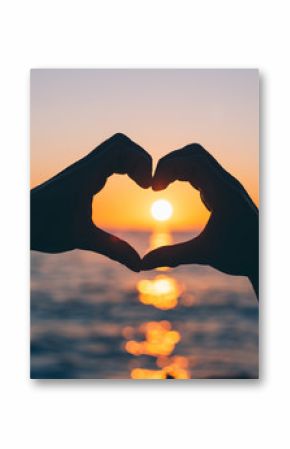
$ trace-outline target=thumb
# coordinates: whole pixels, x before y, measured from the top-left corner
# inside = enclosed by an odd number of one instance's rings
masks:
[[[141,260],[139,255],[132,246],[125,241],[94,226],[86,235],[86,242],[82,244],[81,249],[93,251],[106,256],[113,260],[117,261],[122,264],[126,266],[133,271],[138,272],[140,271],[140,266]]]
[[[185,242],[178,244],[168,246],[164,246],[156,249],[152,251],[145,255],[141,262],[141,270],[150,270],[159,267],[175,267],[182,264],[192,264],[190,263],[204,264],[206,263],[202,254],[202,250],[199,243],[198,238]]]

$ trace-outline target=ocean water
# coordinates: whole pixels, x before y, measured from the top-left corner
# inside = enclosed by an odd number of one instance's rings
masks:
[[[154,270],[149,272],[133,273],[123,266],[100,255],[83,251],[72,252],[54,255],[31,252],[31,377],[42,379],[69,378],[143,379],[236,378],[258,378],[258,308],[255,296],[247,279],[225,275],[211,268],[196,265],[184,266],[168,270]],[[170,236],[136,232],[119,232],[118,235],[127,240],[143,255],[152,244],[152,238],[162,243],[170,237],[174,241],[186,240],[192,236],[183,233],[177,233]]]

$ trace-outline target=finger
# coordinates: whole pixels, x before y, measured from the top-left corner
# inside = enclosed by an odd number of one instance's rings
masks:
[[[212,211],[219,203],[221,198],[225,192],[225,186],[223,178],[222,168],[214,159],[211,155],[199,145],[195,144],[186,147],[180,150],[175,151],[166,156],[159,161],[153,179],[153,190],[160,190],[164,189],[171,183],[177,180],[190,182],[192,186],[199,190],[204,201],[207,207]]]
[[[181,149],[173,151],[165,156],[160,160],[158,165],[170,161],[170,166],[174,166],[174,159],[184,157],[189,164],[190,168],[190,159],[196,160],[203,164],[205,169],[208,167],[208,171],[211,171],[214,179],[215,176],[218,185],[219,184],[223,183],[223,185],[227,184],[227,188],[229,188],[232,190],[239,191],[239,193],[246,193],[245,189],[239,181],[222,167],[216,159],[206,150],[199,144],[194,144],[188,145]],[[160,190],[162,184],[162,180],[158,179],[157,170],[153,179],[153,189]],[[190,179],[182,179],[185,180],[190,181]],[[192,176],[195,173],[191,173]],[[158,170],[160,168],[157,166]]]
[[[115,155],[114,159],[111,158],[108,150],[108,156],[111,163],[109,165],[112,173],[125,173],[139,185],[144,188],[147,188],[152,185],[152,157],[141,147],[124,135],[122,134],[117,134],[114,139],[114,149]]]
[[[98,149],[96,150],[95,159],[91,157],[90,161],[93,165],[93,169],[97,175],[100,170],[103,170],[103,173],[106,178],[115,173],[126,174],[140,186],[144,188],[147,188],[152,185],[152,158],[145,150],[123,134],[119,133],[113,136],[102,145],[100,154]]]
[[[198,238],[185,242],[179,244],[161,247],[154,250],[145,255],[141,262],[141,270],[149,270],[160,267],[175,267],[182,264],[193,264],[191,263],[203,264],[207,263],[201,246]]]
[[[114,173],[126,174],[143,188],[147,188],[152,185],[152,158],[145,150],[122,133],[118,133],[103,142],[85,157],[66,168],[49,181],[54,180],[62,181],[66,180],[68,187],[77,189],[80,182],[83,188],[93,194],[100,190],[106,182],[106,179]]]
[[[106,256],[113,260],[117,261],[122,264],[126,266],[133,271],[138,272],[140,271],[140,266],[141,260],[139,255],[132,246],[123,240],[96,227],[92,227],[92,229],[88,231],[85,242],[81,243],[81,249],[93,251]]]
[[[203,175],[208,175],[209,171],[213,171],[213,168],[218,169],[219,163],[213,164],[214,158],[211,157],[207,151],[197,144],[191,144],[179,150],[175,150],[159,160],[157,165],[152,184],[153,190],[160,190],[166,188],[168,185],[176,180],[187,181],[194,183],[198,187],[202,187],[205,189],[209,188],[210,183],[210,179]]]

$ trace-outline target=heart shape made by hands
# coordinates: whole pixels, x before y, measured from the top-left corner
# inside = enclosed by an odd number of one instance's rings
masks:
[[[232,176],[199,144],[192,144],[168,154],[159,161],[155,172],[152,177],[152,158],[146,151],[123,134],[118,133],[101,144],[84,158],[73,164],[48,181],[33,190],[31,196],[31,248],[47,252],[61,252],[79,248],[103,254],[125,265],[135,271],[147,270],[162,266],[172,267],[186,263],[207,264],[231,274],[248,275],[257,267],[258,229],[257,208],[241,184]],[[190,241],[174,245],[157,248],[146,255],[142,260],[134,248],[124,241],[104,231],[92,222],[92,199],[104,186],[107,180],[113,173],[126,174],[142,188],[152,187],[156,191],[166,189],[169,184],[177,180],[188,182],[200,192],[201,199],[211,213],[209,220],[201,234]]]
[[[199,144],[191,144],[179,150],[174,151],[159,160],[154,174],[152,177],[152,158],[146,151],[122,134],[117,134],[107,141],[102,149],[98,148],[99,163],[103,166],[102,175],[97,191],[103,187],[108,177],[113,173],[126,174],[142,188],[147,188],[151,186],[154,191],[160,191],[166,189],[171,182],[178,181],[188,181],[191,186],[199,191],[202,202],[211,213],[209,220],[202,232],[196,237],[186,242],[158,248],[149,253],[141,260],[137,252],[127,243],[95,227],[94,232],[97,251],[119,261],[135,271],[152,269],[162,266],[174,267],[181,264],[208,264],[226,273],[248,275],[249,269],[253,268],[251,262],[251,255],[255,253],[256,248],[257,222],[257,209],[241,184],[232,176]],[[93,193],[96,193],[95,183]]]

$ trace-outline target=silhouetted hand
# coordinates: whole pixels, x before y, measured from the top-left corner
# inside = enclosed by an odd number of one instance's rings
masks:
[[[204,148],[197,144],[192,144],[167,155],[159,161],[153,179],[153,190],[162,190],[176,180],[189,181],[193,187],[199,190],[201,198],[206,207],[212,212],[207,224],[201,234],[189,241],[179,244],[157,248],[146,255],[142,262],[142,269],[147,270],[162,266],[176,267],[181,264],[202,264],[209,265],[223,272],[234,275],[243,275],[249,277],[258,296],[258,210],[241,184],[222,167]]]
[[[152,158],[147,152],[124,135],[119,133],[111,137],[82,159],[67,168],[43,184],[31,190],[31,249],[51,253],[57,253],[77,249],[91,250],[104,255],[121,263],[135,271],[140,271],[140,258],[137,252],[126,242],[96,227],[92,221],[92,203],[93,195],[100,191],[104,186],[108,177],[114,173],[127,174],[141,187],[148,188],[152,182]]]

